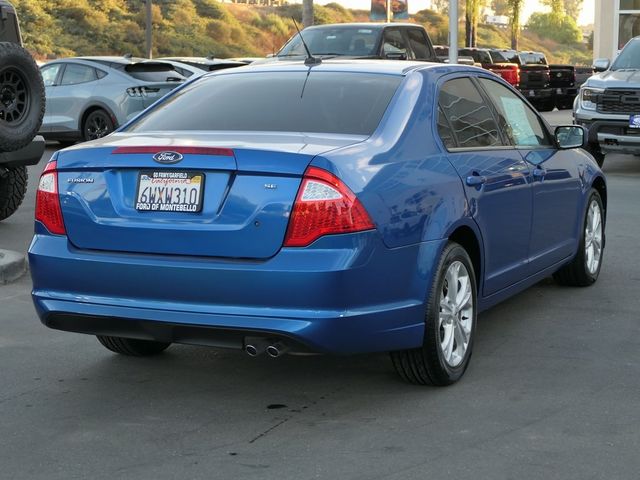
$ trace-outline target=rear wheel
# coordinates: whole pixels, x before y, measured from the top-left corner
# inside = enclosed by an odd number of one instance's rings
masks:
[[[172,344],[161,342],[135,339],[131,339],[119,337],[105,336],[97,336],[98,341],[109,350],[113,352],[129,356],[149,356],[159,354],[168,348]]]
[[[22,202],[26,193],[27,188],[28,174],[26,167],[23,166],[7,169],[3,175],[0,168],[0,221],[5,219],[12,215],[18,208]]]
[[[88,115],[85,120],[83,126],[83,137],[85,141],[95,140],[103,137],[114,131],[115,126],[108,113],[103,110],[95,110]]]
[[[555,103],[554,99],[550,99],[539,103],[537,106],[537,109],[542,112],[546,112],[553,111],[555,107]]]
[[[415,384],[443,386],[452,384],[461,378],[467,367],[471,356],[477,316],[477,289],[473,266],[468,254],[459,244],[450,242],[445,248],[441,256],[428,300],[425,321],[425,334],[422,348],[391,352],[391,358],[396,371],[405,381]]]
[[[587,210],[585,215],[578,253],[572,261],[553,275],[555,279],[559,284],[574,286],[590,286],[597,280],[601,269],[605,235],[604,230],[605,221],[604,210],[601,198],[597,190],[592,189],[589,198]]]

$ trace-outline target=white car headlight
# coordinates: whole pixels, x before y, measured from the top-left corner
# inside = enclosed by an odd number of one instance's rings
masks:
[[[600,94],[604,93],[604,89],[586,87],[581,89],[580,96],[580,101],[582,109],[591,110],[597,110],[597,98]]]

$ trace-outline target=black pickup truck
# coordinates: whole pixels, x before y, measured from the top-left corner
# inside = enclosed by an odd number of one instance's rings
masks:
[[[44,139],[36,135],[41,125],[45,107],[44,87],[38,67],[29,53],[23,48],[17,16],[14,8],[7,0],[0,0],[0,221],[5,219],[15,212],[23,200],[27,185],[27,166],[37,164],[44,153],[45,145]]]
[[[582,84],[593,74],[593,67],[583,67],[568,65],[550,64],[550,68],[551,86],[554,92],[555,102],[556,107],[560,110],[573,108],[574,101]]]
[[[550,111],[554,109],[555,105],[555,100],[551,86],[550,73],[550,69],[543,54],[536,52],[517,52],[513,50],[508,50],[492,49],[491,54],[498,59],[497,61],[517,64],[520,68],[520,79],[519,88],[522,93],[531,103],[535,107],[541,111]]]

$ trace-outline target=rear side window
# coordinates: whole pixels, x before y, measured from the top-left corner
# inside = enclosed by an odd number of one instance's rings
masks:
[[[61,79],[61,85],[72,85],[90,82],[98,79],[97,78],[96,71],[91,67],[75,64],[67,64]]]
[[[407,30],[407,34],[410,42],[410,46],[417,60],[430,60],[432,56],[428,46],[428,42],[427,38],[425,34],[421,29],[412,28]]]
[[[131,126],[128,130],[137,132],[186,130],[203,131],[273,131],[370,135],[377,127],[402,79],[398,76],[356,73],[312,71],[308,72],[267,72],[223,74],[199,79],[158,106]]]
[[[460,148],[471,148],[505,146],[499,134],[498,126],[492,112],[471,80],[467,78],[460,78],[448,81],[442,86],[439,96],[439,105],[447,118]],[[444,137],[442,142],[446,144]]]

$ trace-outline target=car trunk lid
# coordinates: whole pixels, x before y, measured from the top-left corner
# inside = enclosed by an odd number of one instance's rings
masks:
[[[286,231],[290,212],[304,171],[315,155],[364,140],[361,136],[253,133],[249,134],[200,134],[176,135],[152,134],[142,135],[116,134],[93,143],[90,148],[73,148],[60,152],[57,159],[62,211],[69,241],[78,248],[139,253],[263,259],[273,256],[281,247]]]

